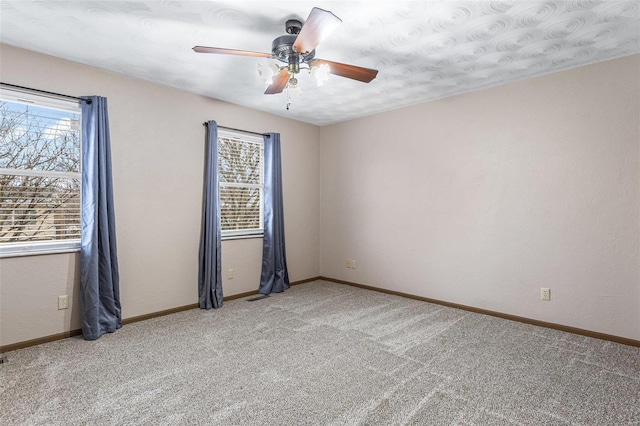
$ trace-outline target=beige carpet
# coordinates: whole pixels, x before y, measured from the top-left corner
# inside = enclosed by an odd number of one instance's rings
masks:
[[[284,293],[254,302],[239,300],[228,302],[220,310],[193,310],[128,325],[93,342],[73,338],[7,353],[8,363],[0,365],[0,425],[138,424],[269,425],[383,425],[392,424],[441,425],[566,425],[640,425],[640,349],[327,282],[314,282],[293,287]]]

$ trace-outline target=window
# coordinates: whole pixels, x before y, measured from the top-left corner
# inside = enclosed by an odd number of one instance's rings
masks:
[[[0,256],[75,250],[80,247],[81,224],[81,112],[79,103],[9,90],[0,89]]]
[[[263,235],[263,205],[264,175],[264,144],[262,138],[222,130],[218,131],[218,155],[220,200],[222,238],[239,238]]]

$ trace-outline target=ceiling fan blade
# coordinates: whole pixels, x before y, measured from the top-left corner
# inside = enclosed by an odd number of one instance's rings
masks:
[[[342,21],[331,12],[315,7],[314,7],[308,17],[294,43],[297,52],[301,53],[305,53],[313,51],[323,39],[327,37]]]
[[[329,65],[330,73],[336,75],[347,78],[356,80],[367,83],[371,81],[377,76],[378,72],[377,70],[340,63],[321,59],[312,61],[311,65],[325,64]]]
[[[211,47],[201,46],[196,46],[192,49],[198,53],[226,54],[231,55],[235,55],[255,57],[271,58],[273,54],[257,52],[240,50]]]
[[[273,78],[272,84],[266,89],[265,94],[277,94],[282,92],[287,84],[289,80],[290,75],[288,69],[284,68]]]

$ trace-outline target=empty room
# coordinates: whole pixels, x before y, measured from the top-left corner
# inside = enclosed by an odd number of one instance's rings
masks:
[[[172,424],[249,425],[640,425],[640,2],[633,0],[235,1],[104,1],[2,0],[0,14],[0,425]]]

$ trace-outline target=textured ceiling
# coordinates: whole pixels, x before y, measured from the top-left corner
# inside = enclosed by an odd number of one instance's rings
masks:
[[[611,0],[539,1],[321,1],[50,1],[4,0],[0,2],[1,42],[8,44],[117,72],[318,125],[324,125],[517,80],[640,52],[640,2]],[[265,86],[257,77],[256,65],[264,59],[223,55],[196,54],[190,48],[200,45],[269,52],[273,38],[284,34],[284,20],[294,17],[305,19],[314,6],[330,10],[344,21],[316,50],[316,57],[380,70],[378,77],[369,84],[333,76],[323,87],[317,87],[306,71],[301,73],[303,96],[294,99],[290,111],[285,111],[286,95],[264,95]]]

